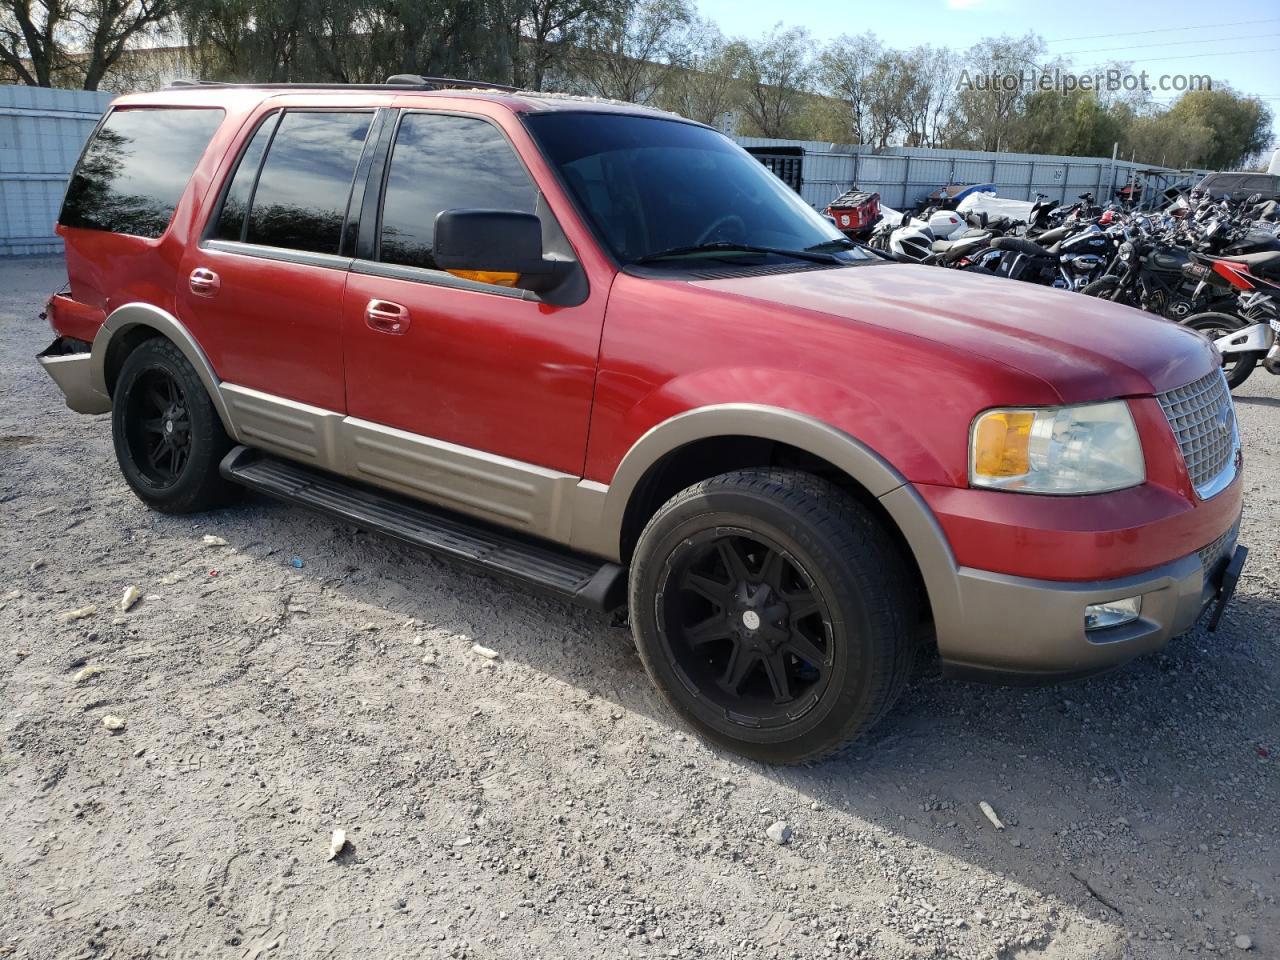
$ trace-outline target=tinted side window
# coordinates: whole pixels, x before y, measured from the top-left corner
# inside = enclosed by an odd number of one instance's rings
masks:
[[[69,184],[59,221],[64,225],[156,238],[165,232],[179,200],[197,164],[225,115],[221,109],[176,109],[138,108],[113,111],[90,142]]]
[[[274,113],[267,117],[261,124],[242,154],[234,175],[226,193],[218,221],[209,236],[214,239],[239,241],[243,239],[249,206],[263,156],[279,118],[279,113]]]
[[[1276,196],[1277,186],[1280,182],[1280,178],[1267,175],[1254,175],[1242,177],[1241,189],[1246,190],[1250,193],[1260,193],[1266,198]]]
[[[337,254],[354,175],[373,116],[369,113],[285,112],[273,139],[252,197],[247,242],[313,252]]]
[[[380,257],[383,262],[430,268],[436,267],[432,256],[435,216],[445,209],[480,208],[536,212],[536,189],[510,144],[496,127],[476,118],[409,113],[401,121],[390,162],[381,223]]]

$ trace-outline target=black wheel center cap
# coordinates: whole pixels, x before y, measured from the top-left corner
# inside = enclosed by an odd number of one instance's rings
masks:
[[[744,581],[739,583],[735,591],[736,604],[727,613],[731,629],[737,634],[753,649],[765,651],[775,650],[789,635],[787,627],[788,613],[787,606],[768,584],[752,583]]]

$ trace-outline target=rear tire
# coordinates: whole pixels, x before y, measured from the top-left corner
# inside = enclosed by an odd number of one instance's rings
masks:
[[[630,610],[635,640],[646,671],[664,698],[697,732],[717,744],[764,763],[799,763],[829,754],[874,726],[897,701],[915,660],[911,580],[898,547],[871,512],[835,486],[811,475],[781,470],[748,470],[720,475],[687,488],[658,509],[639,538],[630,571]]]
[[[1188,318],[1182,325],[1199,332],[1210,340],[1214,340],[1250,326],[1248,322],[1237,316],[1225,313],[1213,312],[1198,314]],[[1233,390],[1244,383],[1264,356],[1261,352],[1223,354],[1223,368],[1229,387]]]
[[[143,502],[159,512],[178,514],[205,511],[228,501],[235,488],[219,474],[219,463],[233,445],[194,367],[171,341],[158,336],[143,342],[127,356],[113,390],[112,428],[115,451],[125,480]]]

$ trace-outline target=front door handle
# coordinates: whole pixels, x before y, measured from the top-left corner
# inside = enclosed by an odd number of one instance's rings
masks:
[[[368,302],[365,312],[366,325],[374,331],[397,335],[406,333],[410,323],[410,315],[408,309],[399,304],[379,299],[373,299]]]
[[[220,287],[220,277],[210,269],[200,267],[192,271],[189,278],[190,291],[197,296],[212,297],[216,295]]]

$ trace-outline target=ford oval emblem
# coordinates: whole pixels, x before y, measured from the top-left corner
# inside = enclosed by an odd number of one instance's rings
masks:
[[[1218,431],[1225,437],[1229,439],[1232,433],[1233,419],[1233,413],[1229,404],[1221,407],[1218,412],[1216,418]]]

